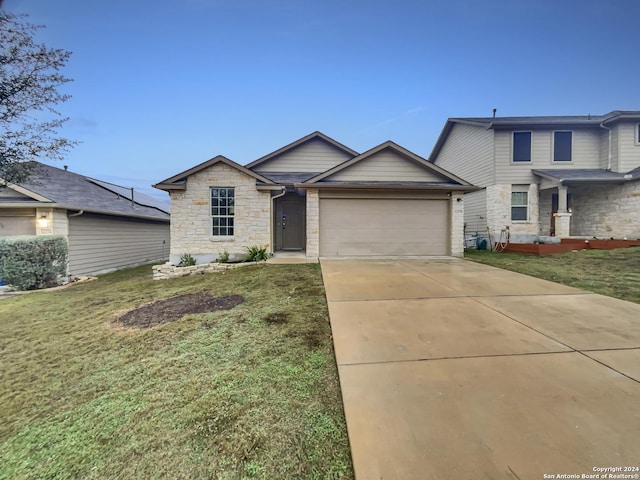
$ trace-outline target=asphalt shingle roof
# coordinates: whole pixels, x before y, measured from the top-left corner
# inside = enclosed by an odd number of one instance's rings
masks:
[[[308,173],[310,172],[295,172],[279,173],[257,172],[275,182],[279,184],[291,184],[305,181],[319,174],[323,172]]]
[[[160,202],[148,196],[135,192],[133,202],[131,198],[131,190],[124,187],[93,179],[65,170],[39,163],[39,167],[31,177],[19,186],[46,198],[62,207],[83,210],[124,215],[152,217],[160,219],[169,219],[168,209]]]

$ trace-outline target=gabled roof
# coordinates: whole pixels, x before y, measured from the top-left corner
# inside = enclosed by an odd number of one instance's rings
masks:
[[[316,131],[289,144],[254,161],[246,165],[246,168],[253,169],[259,165],[264,163],[286,152],[294,149],[299,146],[312,140],[319,139],[352,156],[358,155],[358,152],[355,151],[320,132]]]
[[[158,220],[169,220],[168,208],[152,198],[137,192],[133,192],[125,187],[89,178],[75,173],[37,162],[37,167],[27,181],[17,185],[9,183],[8,187],[31,198],[33,202],[21,201],[21,205],[45,206],[57,208],[76,210],[82,210],[89,212]],[[2,202],[0,205],[8,206],[8,202]],[[128,194],[124,195],[125,190]]]
[[[158,183],[153,185],[154,188],[167,191],[174,190],[182,190],[186,189],[187,178],[192,175],[219,163],[224,164],[238,170],[243,173],[267,185],[275,185],[273,181],[268,178],[256,173],[221,155],[215,157]]]
[[[321,186],[350,187],[402,187],[431,188],[439,186],[454,187],[461,190],[476,189],[471,184],[423,158],[391,141],[387,141],[361,154],[307,180],[295,185],[299,188],[317,187]],[[347,169],[387,149],[392,151],[422,168],[443,178],[443,182],[377,181],[360,181],[356,182],[332,181],[328,178],[339,172]]]
[[[640,120],[640,111],[627,111],[615,110],[603,115],[559,116],[530,116],[508,117],[453,117],[448,119],[429,157],[429,161],[433,163],[443,146],[450,132],[456,124],[463,124],[481,127],[488,129],[537,127],[564,128],[583,126],[599,127],[601,125],[608,125],[624,119]]]

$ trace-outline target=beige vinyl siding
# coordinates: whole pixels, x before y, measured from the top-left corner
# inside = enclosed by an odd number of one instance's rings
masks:
[[[532,168],[550,168],[551,150],[551,132],[543,132],[532,130],[531,141],[531,162],[512,162],[512,141],[513,131],[507,130],[497,130],[494,135],[495,167],[495,184],[526,184],[536,182],[534,175],[530,172]],[[545,158],[544,166],[539,166]],[[522,129],[517,129],[517,131],[522,131]]]
[[[465,233],[468,235],[478,233],[482,236],[487,236],[487,193],[485,189],[468,193],[464,195],[464,213]]]
[[[34,208],[10,208],[8,209],[0,209],[0,237],[14,236],[19,235],[36,235],[36,225],[35,218],[36,212]]]
[[[608,165],[609,145],[609,132],[605,129],[601,129],[600,138],[600,157],[599,168],[606,169]],[[613,139],[613,132],[612,137]]]
[[[327,170],[351,158],[351,155],[335,147],[320,139],[314,139],[283,153],[255,167],[255,171],[267,173],[288,172],[315,172],[319,173]]]
[[[449,200],[398,199],[386,198],[320,198],[320,255],[332,257],[337,256],[401,256],[424,255],[449,255],[449,230],[448,226]]]
[[[620,147],[619,149],[620,130],[620,126],[616,125],[612,130],[612,161],[611,170],[617,172],[621,171],[619,167]]]
[[[387,150],[384,150],[376,154],[325,178],[325,180],[332,181],[403,181],[426,182],[441,182],[446,180],[438,174],[428,171],[423,167],[395,152]]]
[[[531,169],[571,169],[600,168],[601,146],[601,129],[572,129],[572,162],[553,162],[553,129],[538,130],[533,129],[532,134],[532,162],[512,162],[512,130],[500,130],[495,132],[495,158],[496,170],[495,174],[496,184],[526,184],[537,183],[537,178],[531,173]]]
[[[616,130],[618,134],[615,143],[618,163],[616,171],[623,173],[628,172],[636,168],[640,167],[640,147],[637,140],[637,121],[621,123],[617,126]]]
[[[69,274],[74,275],[89,275],[134,265],[165,259],[169,254],[169,224],[165,222],[158,222],[101,215],[86,214],[69,218]]]
[[[572,164],[579,168],[599,168],[600,164],[599,152],[600,144],[600,128],[596,129],[573,129],[573,160]]]
[[[486,186],[494,182],[493,152],[493,130],[481,127],[455,123],[446,141],[434,162],[446,170],[477,186]]]

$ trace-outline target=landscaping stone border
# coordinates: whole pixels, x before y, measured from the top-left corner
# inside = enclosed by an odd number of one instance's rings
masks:
[[[169,262],[161,265],[155,265],[152,267],[153,273],[153,280],[162,280],[187,276],[191,275],[215,272],[223,272],[229,270],[246,266],[255,265],[260,262],[226,263],[219,263],[215,262],[196,265],[183,267],[179,267]]]

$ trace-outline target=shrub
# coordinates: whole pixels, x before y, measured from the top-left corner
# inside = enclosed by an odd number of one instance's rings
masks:
[[[66,241],[63,237],[43,236],[34,236],[30,237],[11,237],[0,240],[0,280],[18,290],[34,290],[59,285],[62,278],[66,276],[67,268],[68,247]]]
[[[252,245],[254,246],[247,247],[248,252],[245,261],[249,262],[253,262],[266,261],[270,256],[267,250],[267,245],[261,247],[256,245]]]
[[[229,257],[230,257],[229,253],[226,249],[221,253],[219,253],[218,258],[218,262],[221,263],[226,263],[229,261]]]
[[[179,266],[183,267],[192,266],[196,265],[196,261],[194,257],[190,254],[189,253],[181,254]]]

